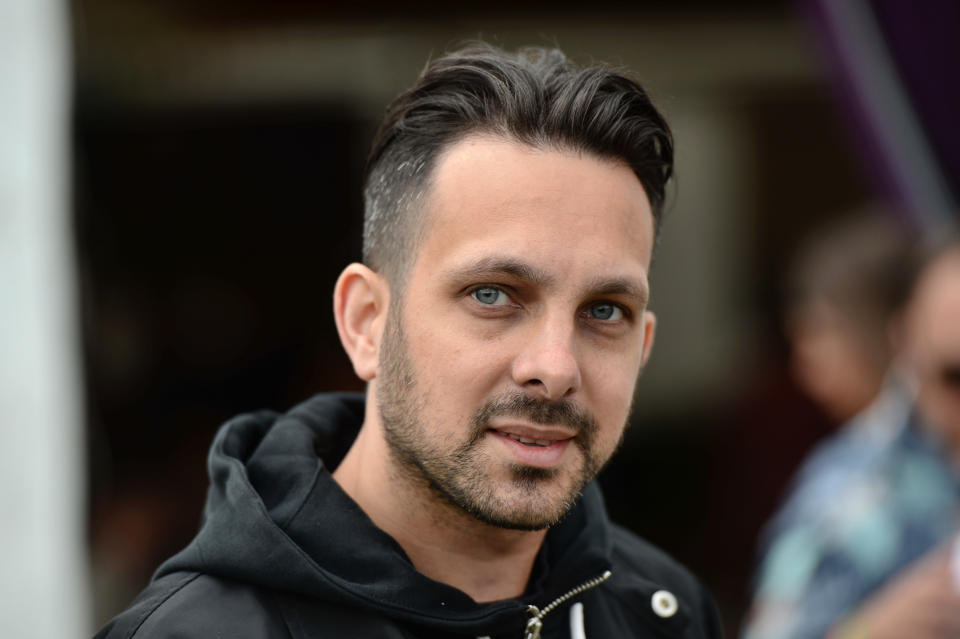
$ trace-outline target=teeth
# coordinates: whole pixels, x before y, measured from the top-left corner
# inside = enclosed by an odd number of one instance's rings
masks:
[[[549,446],[552,442],[549,440],[535,440],[522,437],[509,433],[507,433],[508,436],[517,441],[526,445],[534,445],[544,447]]]

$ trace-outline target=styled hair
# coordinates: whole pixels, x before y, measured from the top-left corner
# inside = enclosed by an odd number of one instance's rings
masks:
[[[655,232],[658,236],[667,183],[673,171],[673,139],[668,126],[639,83],[614,69],[598,66],[577,69],[560,50],[530,47],[511,53],[484,43],[476,43],[428,63],[415,85],[397,97],[388,107],[369,154],[365,173],[363,259],[369,267],[386,275],[394,283],[403,282],[418,245],[423,225],[422,201],[437,158],[447,148],[471,134],[490,134],[536,147],[590,153],[602,158],[621,160],[630,166],[640,181],[652,206]]]

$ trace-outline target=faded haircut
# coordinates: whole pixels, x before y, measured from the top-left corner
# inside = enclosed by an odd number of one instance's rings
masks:
[[[435,163],[442,152],[469,135],[490,134],[539,148],[586,152],[605,159],[621,160],[630,166],[642,184],[652,207],[655,232],[658,236],[667,183],[673,171],[673,140],[668,126],[639,83],[618,70],[601,66],[577,68],[559,50],[531,47],[511,53],[484,43],[475,43],[428,63],[414,86],[397,97],[389,106],[374,140],[365,171],[363,259],[368,266],[386,276],[393,286],[401,288],[418,246],[423,224],[423,201]]]

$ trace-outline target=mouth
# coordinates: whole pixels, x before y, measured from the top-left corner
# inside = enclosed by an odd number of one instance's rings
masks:
[[[563,460],[567,449],[574,439],[574,435],[564,430],[556,429],[542,429],[519,426],[493,428],[486,431],[503,444],[509,458],[519,465],[548,469],[559,466]]]
[[[533,446],[546,447],[556,442],[554,440],[537,440],[525,438],[511,433],[503,433],[512,439],[528,446]]]

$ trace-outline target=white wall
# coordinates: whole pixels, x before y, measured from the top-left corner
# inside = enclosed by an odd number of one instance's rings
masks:
[[[84,545],[84,495],[82,451],[82,402],[79,382],[75,270],[68,204],[68,176],[69,52],[66,4],[55,0],[3,0],[0,4],[0,636],[21,639],[87,636],[91,634]]]

